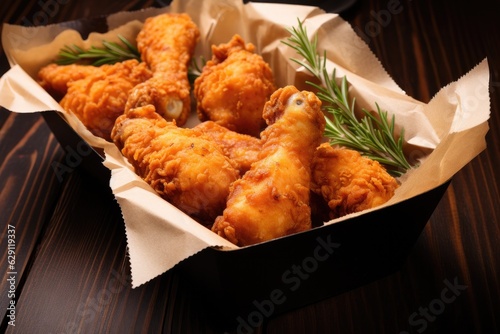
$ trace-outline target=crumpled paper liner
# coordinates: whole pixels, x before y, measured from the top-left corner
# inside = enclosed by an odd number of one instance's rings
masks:
[[[12,67],[0,80],[0,105],[14,112],[38,112],[48,110],[60,110],[70,125],[90,145],[104,149],[106,159],[103,164],[111,170],[110,186],[121,208],[126,227],[133,288],[137,287],[168,270],[181,261],[208,247],[219,247],[223,249],[238,249],[234,245],[203,227],[161,198],[141,179],[135,174],[132,167],[113,144],[92,135],[75,116],[64,111],[34,80],[39,69],[53,60],[60,48],[66,44],[75,44],[84,48],[99,44],[101,40],[118,41],[116,36],[120,34],[133,41],[145,18],[165,12],[187,12],[200,28],[201,36],[195,55],[211,59],[211,44],[226,43],[236,33],[255,45],[257,50],[272,67],[279,87],[294,83],[299,89],[311,89],[303,83],[310,78],[305,70],[289,59],[298,55],[293,50],[280,42],[290,36],[286,29],[297,25],[297,19],[302,20],[310,36],[318,33],[320,51],[327,50],[329,70],[336,68],[336,77],[346,76],[350,84],[350,95],[356,97],[358,107],[373,109],[375,102],[390,115],[395,114],[398,128],[404,127],[410,158],[420,162],[420,166],[404,175],[394,197],[386,204],[374,210],[411,198],[443,184],[484,149],[490,111],[488,85],[489,71],[486,59],[461,78],[441,89],[429,103],[424,103],[407,96],[388,74],[366,44],[358,37],[349,24],[336,14],[328,14],[316,7],[262,3],[243,4],[242,0],[174,1],[169,7],[113,14],[106,18],[109,30],[106,34],[92,33],[84,41],[77,32],[58,25],[31,28],[4,24],[1,42]],[[366,212],[360,212],[326,223],[331,224]],[[194,112],[187,126],[195,125],[198,121]]]

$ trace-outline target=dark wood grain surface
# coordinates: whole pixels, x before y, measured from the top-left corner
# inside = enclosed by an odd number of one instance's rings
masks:
[[[488,148],[455,176],[407,260],[399,271],[362,287],[268,319],[255,332],[268,333],[500,333],[500,195],[498,170],[500,163],[500,33],[497,15],[500,1],[475,1],[371,0],[359,2],[341,14],[365,40],[397,83],[410,95],[427,103],[441,87],[459,78],[487,56],[489,62],[491,107],[490,130],[486,136]],[[0,296],[1,332],[18,333],[209,333],[220,332],[189,285],[175,269],[138,288],[131,289],[123,221],[118,207],[109,190],[80,168],[76,168],[59,180],[54,171],[54,162],[64,162],[65,153],[40,115],[16,115],[2,109],[0,115],[0,271]],[[33,0],[26,2],[5,2],[0,7],[1,22],[29,25],[47,24],[166,4],[161,1],[131,1],[119,3],[110,1]],[[15,327],[8,324],[9,305],[8,230],[13,228],[16,236],[16,311]],[[402,9],[396,14],[383,16],[389,5],[397,2]],[[320,0],[314,3],[329,11],[335,1]],[[2,51],[0,62],[2,75],[9,67]]]

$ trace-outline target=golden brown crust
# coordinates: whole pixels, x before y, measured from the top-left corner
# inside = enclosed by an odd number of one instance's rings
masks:
[[[205,121],[195,126],[193,130],[198,131],[208,139],[216,143],[229,158],[236,163],[241,175],[250,169],[251,164],[257,160],[259,153],[262,149],[262,143],[260,139],[247,135],[238,133],[230,130],[211,121]]]
[[[330,211],[330,218],[332,219],[378,206],[386,202],[393,196],[398,184],[396,180],[377,162],[361,156],[359,152],[343,148],[335,148],[325,142],[316,150],[312,165],[312,175],[311,190],[322,197],[328,204]]]
[[[62,66],[52,63],[51,64],[44,66],[38,73],[37,81],[45,90],[57,100],[59,100],[67,93],[68,85],[70,82],[82,79],[95,72],[95,67],[91,66],[74,64]]]
[[[195,80],[194,95],[197,101],[197,114],[201,121],[211,120],[229,129],[240,133],[247,134],[257,137],[265,125],[262,115],[262,109],[267,100],[276,89],[271,68],[260,55],[254,53],[254,46],[250,43],[246,44],[239,35],[235,35],[228,43],[212,47],[213,57],[204,67],[200,76]]]
[[[38,74],[39,84],[55,98],[60,100],[62,108],[75,114],[94,135],[110,140],[110,133],[116,119],[124,110],[128,95],[134,86],[150,78],[152,74],[144,63],[140,63],[136,60],[128,60],[110,65],[95,66],[74,64],[70,65],[62,65],[50,64],[42,68]]]
[[[262,133],[263,146],[257,161],[251,165],[251,169],[240,179],[234,182],[223,215],[217,218],[212,230],[236,244],[242,246],[254,244],[301,231],[311,229],[311,210],[309,204],[310,165],[314,149],[320,143],[325,125],[320,108],[321,104],[314,94],[307,92],[299,92],[294,86],[288,86],[275,92],[265,107],[265,116],[269,126]]]
[[[168,120],[175,120],[180,127],[185,123],[191,111],[190,85],[188,78],[188,67],[199,37],[199,29],[187,14],[167,13],[146,19],[143,27],[137,37],[137,45],[142,58],[150,67],[153,72],[153,78],[137,86],[130,96],[126,108],[129,109],[151,104],[161,116]]]
[[[137,174],[145,180],[158,194],[184,212],[205,225],[211,225],[217,215],[221,214],[224,208],[230,185],[239,177],[238,171],[230,160],[223,154],[215,143],[209,141],[192,129],[176,127],[175,122],[169,122],[156,113],[153,105],[148,105],[129,110],[123,115],[118,118],[112,133],[112,138],[122,153],[134,167]]]

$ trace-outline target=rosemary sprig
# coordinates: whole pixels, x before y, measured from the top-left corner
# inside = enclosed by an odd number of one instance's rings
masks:
[[[58,55],[59,57],[55,62],[60,65],[67,65],[75,63],[90,63],[91,65],[98,66],[105,64],[111,64],[130,59],[136,59],[141,62],[140,54],[136,47],[129,42],[125,37],[118,35],[118,37],[124,45],[122,45],[114,42],[102,41],[103,47],[99,48],[94,46],[87,50],[84,50],[76,45],[66,46],[60,50]]]
[[[125,37],[118,35],[124,46],[114,42],[102,41],[103,47],[100,48],[93,46],[88,50],[84,50],[76,45],[69,46],[67,45],[61,49],[55,62],[59,65],[67,65],[77,63],[81,63],[90,64],[94,66],[99,66],[105,64],[114,64],[114,63],[131,59],[136,59],[141,62],[141,55],[137,48],[128,41]],[[188,78],[191,84],[193,84],[195,79],[201,74],[202,69],[205,65],[206,61],[204,57],[200,55],[199,60],[193,59],[188,69]]]
[[[324,135],[328,138],[331,145],[338,145],[359,151],[363,155],[379,162],[385,167],[390,174],[397,177],[402,175],[412,167],[408,162],[403,152],[404,136],[404,129],[401,130],[399,138],[396,140],[395,129],[395,115],[388,121],[388,113],[380,109],[379,105],[375,103],[377,112],[374,114],[362,108],[363,117],[358,119],[355,114],[355,98],[350,99],[348,92],[348,83],[345,75],[339,85],[336,81],[335,70],[329,75],[326,68],[326,51],[320,56],[317,50],[317,34],[310,42],[306,29],[298,19],[298,27],[288,29],[291,35],[287,40],[281,42],[295,50],[304,60],[292,58],[291,60],[302,66],[322,83],[318,84],[309,81],[305,82],[317,89],[317,96],[323,103],[325,110],[334,117],[325,116],[326,124]]]
[[[200,76],[203,68],[206,64],[207,62],[204,56],[202,55],[197,58],[193,57],[191,61],[191,63],[188,69],[188,78],[191,85],[194,85],[194,80],[195,82],[196,78]]]

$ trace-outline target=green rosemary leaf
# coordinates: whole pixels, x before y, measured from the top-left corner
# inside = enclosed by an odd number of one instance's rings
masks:
[[[194,58],[191,61],[191,65],[188,69],[188,76],[189,82],[193,85],[196,78],[200,76],[203,68],[206,64],[206,60],[203,56],[199,56],[198,59]]]
[[[100,58],[91,64],[94,66],[98,66],[96,67],[106,64],[111,64],[115,62],[115,58],[113,57],[102,57],[104,58]]]
[[[100,66],[104,64],[110,64],[131,59],[141,60],[139,51],[124,37],[118,34],[118,38],[122,41],[123,45],[114,42],[102,41],[102,47],[91,46],[87,51],[75,45],[69,46],[64,46],[60,51],[56,60],[56,63],[62,65],[66,65],[74,63],[86,63],[91,62],[92,65],[96,66]]]
[[[140,54],[137,48],[129,42],[126,38],[121,35],[118,35],[118,38],[123,42],[121,43],[125,44],[128,49],[131,53],[135,55],[140,56]]]
[[[66,45],[61,49],[55,62],[60,65],[68,65],[76,63],[85,64],[89,64],[95,66],[100,66],[106,64],[111,64],[131,59],[135,59],[141,62],[141,55],[137,48],[124,37],[121,35],[117,35],[123,45],[115,42],[102,41],[102,47],[92,46],[89,49],[85,50],[75,45]],[[201,74],[201,70],[206,63],[206,61],[202,55],[197,62],[194,58],[188,72],[188,76],[191,83]]]
[[[324,110],[332,116],[325,116],[326,122],[324,135],[328,138],[331,145],[338,145],[359,151],[363,155],[381,163],[392,176],[400,176],[413,167],[408,162],[403,152],[404,140],[404,129],[400,130],[399,139],[395,136],[396,123],[394,114],[388,121],[388,112],[380,109],[379,105],[375,102],[376,112],[372,112],[362,109],[362,116],[359,120],[355,113],[355,98],[350,99],[348,90],[349,86],[346,76],[337,85],[335,68],[329,76],[326,66],[326,51],[320,56],[317,50],[317,34],[310,40],[302,23],[298,19],[298,27],[289,28],[290,38],[281,42],[294,49],[302,59],[290,58],[294,62],[303,67],[319,80],[321,84],[305,81],[317,90],[317,96],[323,103]]]

